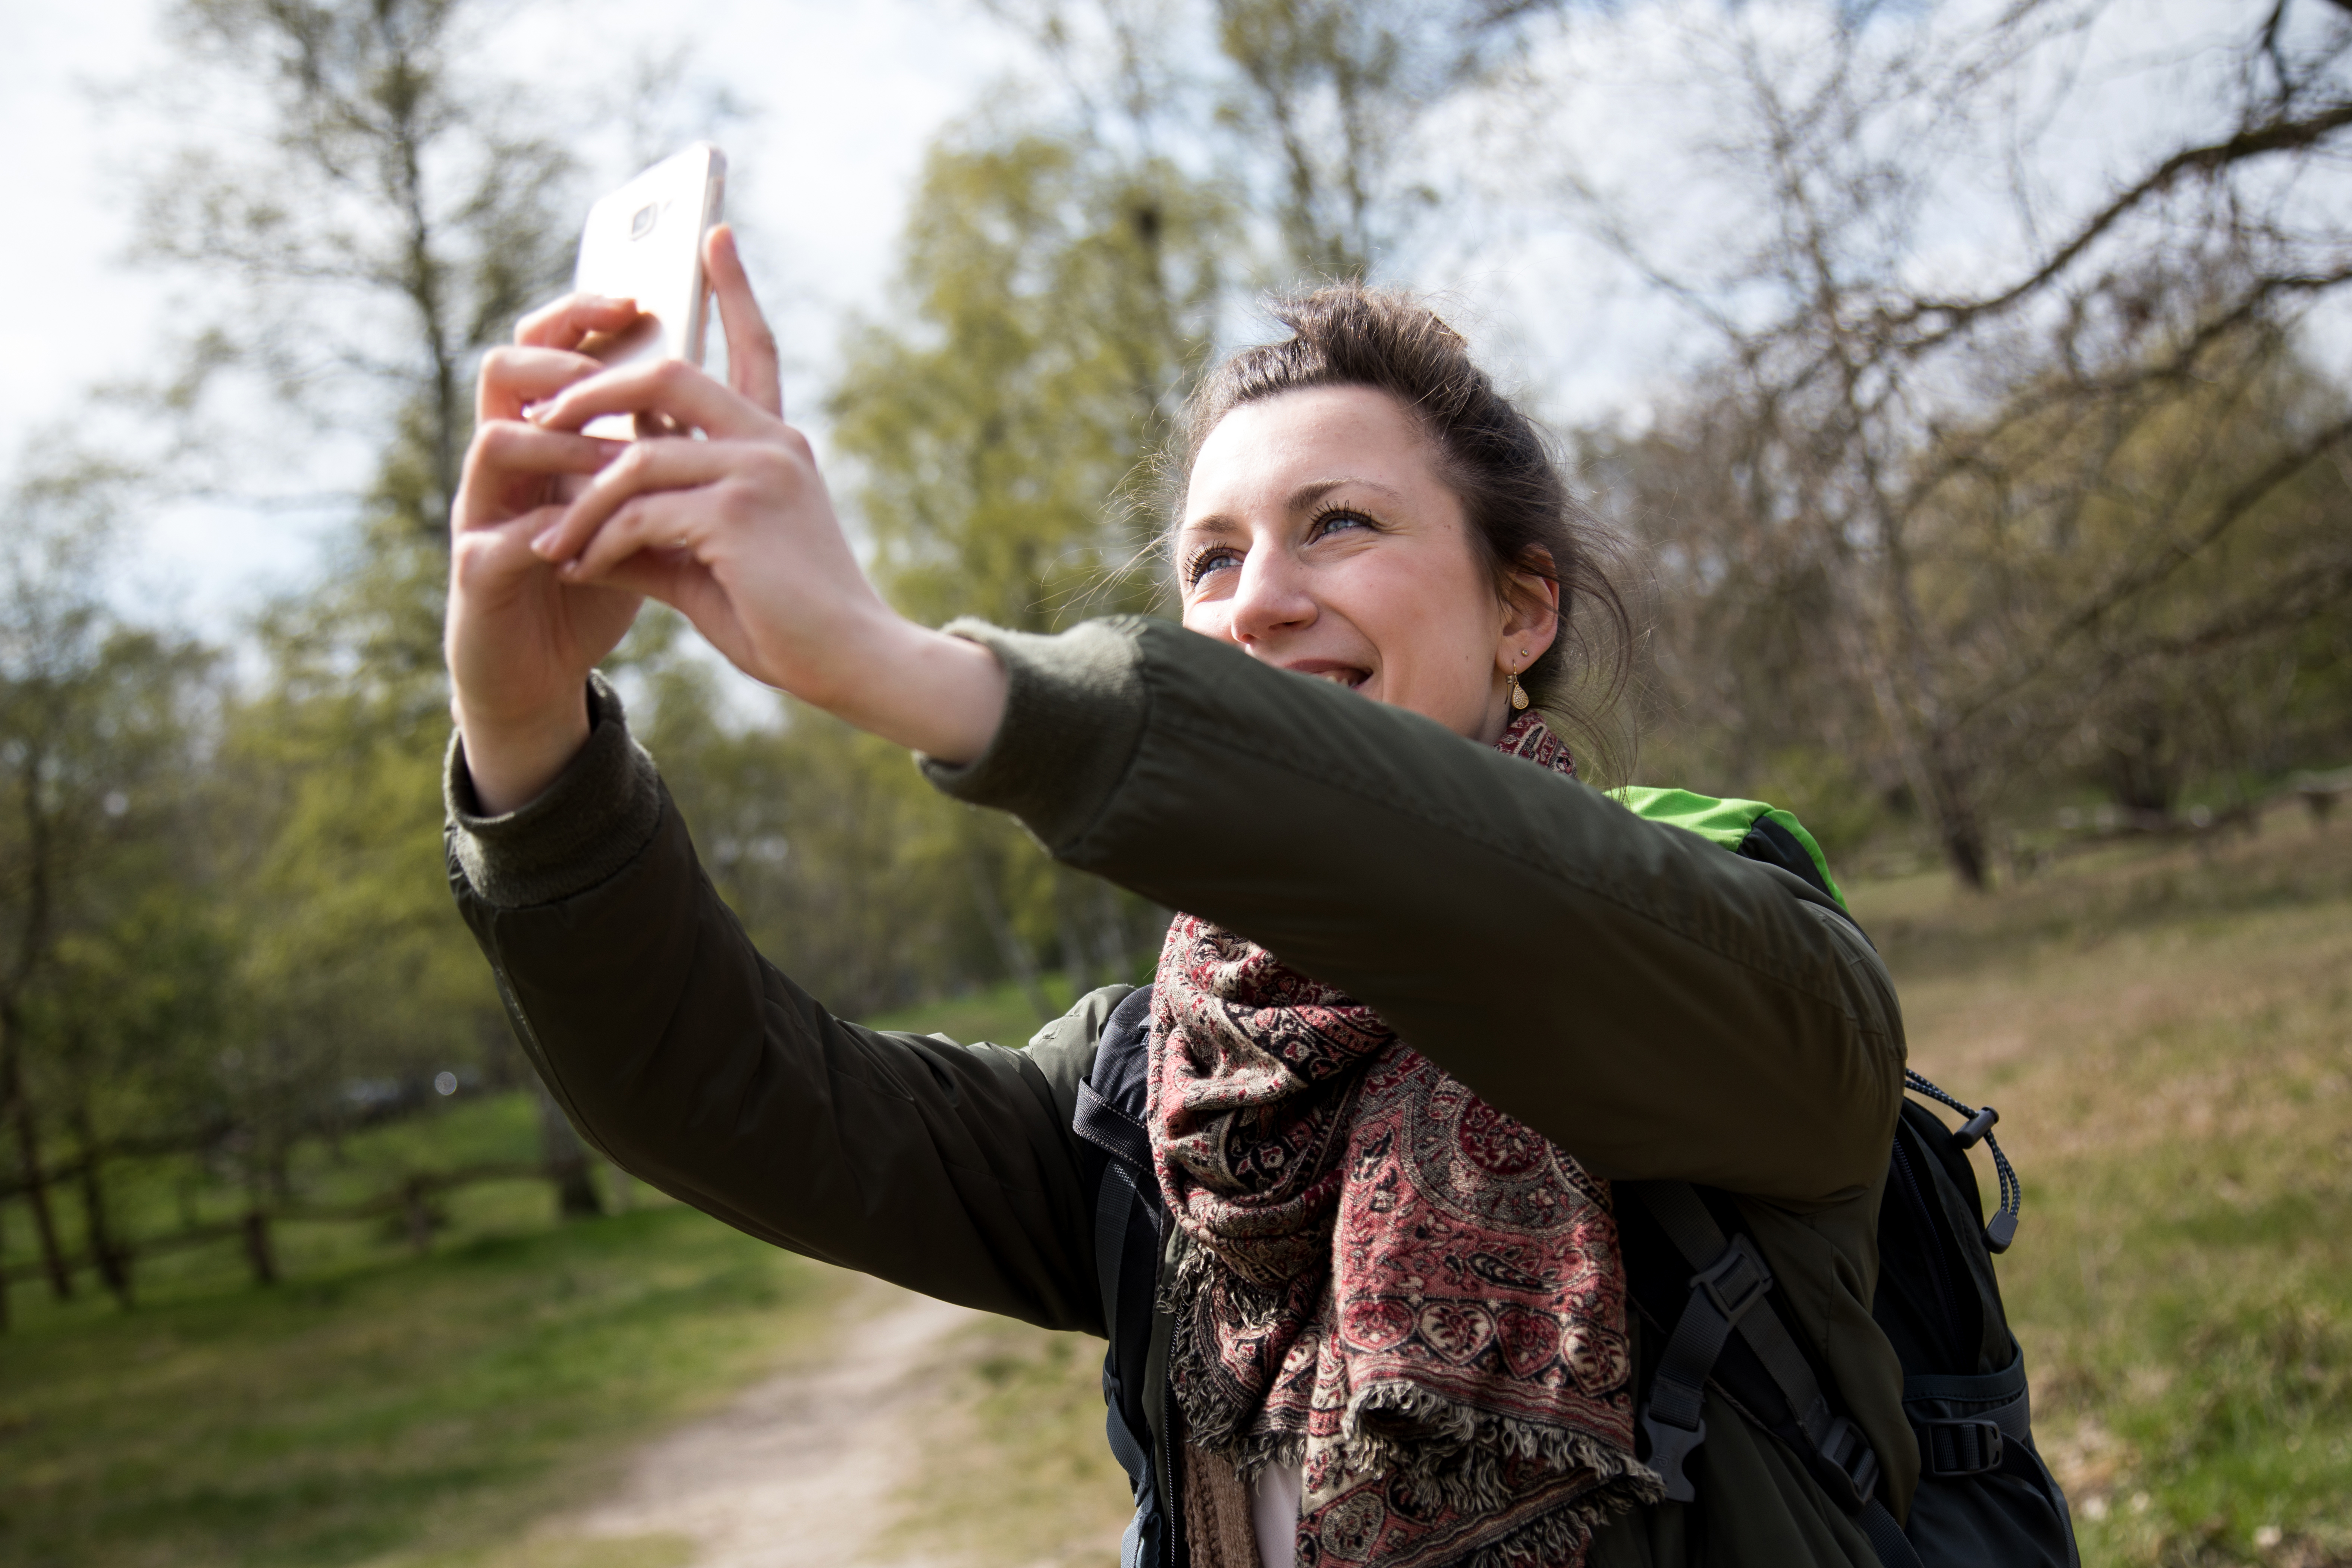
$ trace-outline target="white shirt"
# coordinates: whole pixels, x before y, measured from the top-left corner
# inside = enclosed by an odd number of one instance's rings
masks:
[[[1295,1568],[1296,1533],[1303,1500],[1303,1464],[1270,1465],[1257,1475],[1252,1488],[1252,1518],[1262,1568]]]

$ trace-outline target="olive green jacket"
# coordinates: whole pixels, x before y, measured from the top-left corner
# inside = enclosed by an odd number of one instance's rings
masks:
[[[961,800],[1013,812],[1057,859],[1253,937],[1293,965],[1371,1005],[1415,1048],[1603,1175],[1699,1182],[1738,1194],[1791,1311],[1881,1456],[1888,1503],[1903,1515],[1919,1468],[1893,1352],[1870,1318],[1877,1209],[1906,1059],[1892,984],[1867,942],[1803,880],[1627,812],[1603,794],[1465,740],[1428,720],[1265,665],[1168,623],[1128,617],[1045,638],[959,625],[995,651],[1011,676],[1006,715],[987,752],[965,767],[922,763],[934,784]],[[1088,996],[1021,1050],[872,1030],[835,1017],[755,950],[699,868],[686,826],[600,681],[589,743],[542,797],[506,816],[478,816],[458,745],[450,751],[448,873],[461,910],[490,961],[522,1045],[585,1139],[631,1173],[755,1237],[935,1296],[1051,1327],[1101,1332],[1091,1218],[1071,1113],[1118,988]],[[1694,1503],[1642,1509],[1595,1541],[1594,1564],[1875,1564],[1867,1542],[1785,1451],[1710,1394]]]

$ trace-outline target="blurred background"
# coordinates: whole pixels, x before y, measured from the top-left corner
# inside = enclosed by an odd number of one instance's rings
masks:
[[[0,115],[14,184],[0,267],[0,1564],[1099,1563],[1125,1512],[1083,1340],[947,1318],[740,1237],[601,1164],[535,1086],[443,883],[438,775],[448,729],[438,641],[446,523],[479,353],[564,285],[591,197],[697,136],[730,152],[729,208],[786,351],[786,392],[883,590],[909,615],[1042,628],[1164,605],[1149,467],[1191,382],[1222,352],[1266,333],[1265,292],[1352,274],[1425,291],[1555,431],[1591,503],[1620,530],[1647,628],[1617,718],[1581,737],[1590,773],[1786,805],[1819,836],[1903,986],[1916,1066],[2003,1114],[2028,1206],[2002,1279],[2036,1378],[2037,1426],[2096,1563],[2352,1563],[2352,6],[2326,0],[866,0],[858,6],[591,0],[1,0]],[[845,1016],[1016,1044],[1089,987],[1148,973],[1166,912],[1055,867],[1007,824],[942,801],[895,751],[740,679],[657,611],[613,663],[717,883],[768,953]],[[696,1442],[789,1426],[803,1448],[698,1468]]]

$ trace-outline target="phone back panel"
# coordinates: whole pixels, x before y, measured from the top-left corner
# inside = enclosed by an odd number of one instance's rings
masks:
[[[719,219],[723,204],[725,155],[709,142],[698,142],[651,167],[593,205],[582,233],[574,290],[634,300],[652,319],[628,332],[584,345],[586,351],[613,364],[671,358],[702,363],[707,323],[708,289],[701,260],[701,238]],[[633,421],[626,416],[611,416],[591,422],[588,434],[626,440],[634,435]]]

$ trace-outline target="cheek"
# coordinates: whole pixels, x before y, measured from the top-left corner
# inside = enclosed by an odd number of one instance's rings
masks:
[[[1489,595],[1479,574],[1443,557],[1405,559],[1402,552],[1360,587],[1365,620],[1378,624],[1378,637],[1398,665],[1433,673],[1488,658],[1492,629],[1484,609]]]

